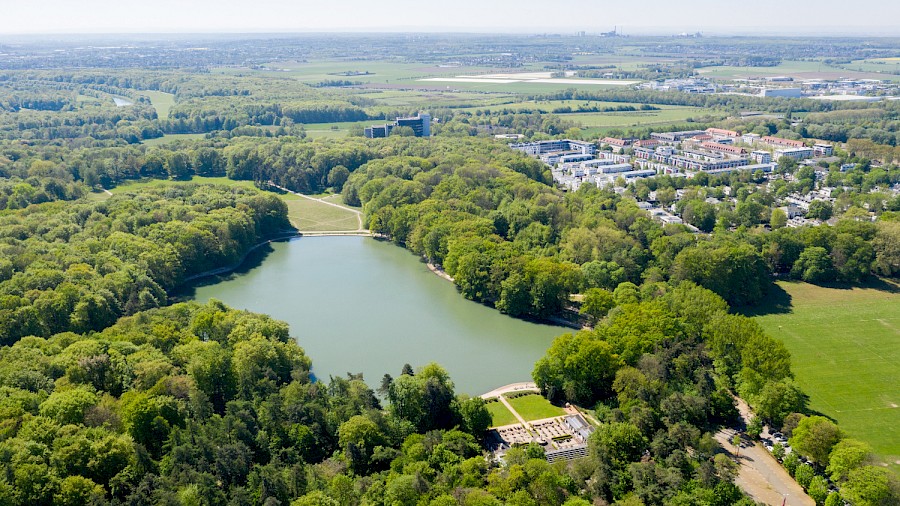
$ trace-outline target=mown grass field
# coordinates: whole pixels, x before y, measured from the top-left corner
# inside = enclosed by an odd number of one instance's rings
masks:
[[[553,405],[545,398],[538,394],[531,394],[515,398],[507,398],[511,406],[527,421],[537,420],[559,416],[565,414],[563,409]]]
[[[360,228],[357,215],[353,212],[295,195],[288,194],[281,196],[288,204],[288,216],[293,226],[302,231],[354,231]],[[332,203],[342,204],[339,200]]]
[[[167,119],[171,107],[174,106],[175,98],[173,94],[157,91],[141,90],[140,93],[150,98],[152,105],[156,109],[158,117],[161,119]]]
[[[820,287],[804,283],[782,283],[777,284],[790,298],[790,310],[755,317],[769,334],[783,341],[792,354],[792,364],[798,384],[810,396],[810,408],[835,419],[848,436],[865,441],[896,471],[900,471],[900,284],[884,282],[869,287],[846,289]]]
[[[486,406],[492,417],[492,427],[508,425],[518,422],[513,414],[508,410],[504,404],[499,401],[486,403]]]

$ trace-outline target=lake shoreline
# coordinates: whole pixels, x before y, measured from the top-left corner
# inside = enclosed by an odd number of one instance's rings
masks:
[[[306,241],[278,240],[252,254],[234,275],[209,278],[184,295],[183,300],[205,301],[214,298],[233,308],[265,313],[290,325],[292,335],[313,360],[312,372],[318,380],[327,382],[329,377],[361,373],[373,385],[386,373],[397,375],[406,362],[417,368],[432,362],[440,363],[452,376],[460,392],[476,395],[497,387],[528,378],[535,362],[543,356],[555,337],[568,330],[555,325],[509,317],[492,307],[466,300],[446,279],[435,281],[436,274],[421,270],[424,262],[404,249],[381,241],[349,236]]]

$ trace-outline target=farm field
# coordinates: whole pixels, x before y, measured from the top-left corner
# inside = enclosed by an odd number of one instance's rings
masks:
[[[900,472],[900,352],[900,285],[886,281],[876,286],[846,289],[820,287],[804,283],[777,283],[790,299],[790,312],[763,314],[755,318],[770,335],[783,341],[792,354],[792,365],[798,384],[810,396],[810,408],[835,419],[848,436],[865,441],[896,471]]]
[[[563,409],[553,405],[545,398],[536,393],[514,398],[507,397],[508,403],[527,421],[538,420],[557,416],[561,416],[566,413]]]
[[[578,113],[559,114],[561,118],[581,123],[585,127],[619,127],[656,125],[684,121],[689,118],[711,113],[702,108],[675,106],[661,106],[661,110],[649,111]]]
[[[504,404],[499,401],[496,401],[485,404],[492,417],[492,421],[491,426],[500,426],[509,425],[517,422],[517,420],[513,414],[506,408]]]
[[[866,79],[891,79],[900,77],[876,73],[874,70],[884,70],[888,65],[883,66],[879,69],[859,65],[855,62],[847,66],[839,67],[816,61],[784,61],[780,65],[769,67],[740,67],[726,66],[704,67],[697,70],[704,77],[727,79],[778,76],[787,76],[799,79],[836,79],[843,78]]]

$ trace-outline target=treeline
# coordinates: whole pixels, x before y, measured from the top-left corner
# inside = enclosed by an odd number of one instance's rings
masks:
[[[434,125],[433,130],[443,136],[474,136],[480,133],[503,133],[507,132],[522,133],[527,138],[531,138],[536,134],[544,134],[552,136],[560,135],[571,129],[578,127],[577,123],[554,114],[546,114],[537,110],[529,111],[521,111],[514,109],[502,109],[494,111],[477,109],[473,112],[467,111],[435,110],[435,117],[441,120],[440,125]]]
[[[593,443],[603,442],[603,434],[613,434],[617,444],[598,449],[590,457],[595,467],[587,480],[608,502],[635,494],[646,504],[697,504],[685,500],[685,491],[694,493],[712,471],[723,477],[737,471],[729,459],[705,453],[704,448],[717,446],[710,436],[719,424],[732,423],[736,415],[730,391],[734,390],[754,407],[756,416],[747,427],[748,434],[758,436],[763,424],[786,431],[793,451],[788,457],[779,443],[774,452],[819,505],[855,504],[890,504],[900,499],[900,480],[878,464],[867,444],[845,438],[836,424],[821,416],[807,416],[806,397],[793,380],[789,353],[782,343],[766,335],[753,319],[728,313],[728,306],[718,295],[689,283],[671,284],[652,283],[606,293],[610,303],[595,316],[605,318],[592,330],[559,336],[535,366],[533,378],[550,399],[593,407],[602,425]],[[643,454],[640,464],[627,464],[616,454],[628,440],[632,460]],[[829,482],[814,473],[827,474],[840,488],[840,492],[829,491]]]
[[[0,215],[0,343],[10,344],[25,336],[47,336],[66,331],[84,332],[101,330],[115,322],[118,317],[166,304],[169,293],[191,275],[235,263],[260,239],[288,228],[286,205],[276,196],[260,194],[256,191],[189,185],[183,187],[153,190],[113,197],[104,202],[65,202],[47,203]]]
[[[24,180],[16,178],[0,179],[0,211],[7,210],[23,209],[32,204],[39,204],[59,200],[75,200],[85,195],[87,190],[84,185],[50,177],[30,177]]]
[[[257,99],[243,99],[213,100],[205,98],[180,103],[171,109],[167,120],[161,122],[162,128],[169,133],[205,133],[217,130],[232,130],[239,127],[251,125],[272,126],[291,126],[295,124],[359,121],[371,119],[364,109],[345,101],[312,100],[301,102],[296,102],[261,104]]]
[[[359,105],[369,101],[314,87],[289,79],[215,75],[192,72],[155,72],[125,71],[114,73],[95,71],[68,73],[46,71],[0,72],[0,110],[13,115],[0,115],[0,138],[21,138],[38,140],[73,139],[85,137],[103,140],[120,138],[131,144],[160,136],[164,133],[205,133],[222,130],[229,131],[243,127],[291,127],[296,124],[359,121],[373,117]],[[157,121],[155,110],[141,91],[153,90],[175,94],[175,103],[167,120]],[[129,97],[135,105],[116,108],[111,101],[113,96]],[[80,95],[103,97],[103,103],[83,99]]]
[[[581,90],[571,89],[552,93],[529,96],[528,100],[589,100],[646,104],[690,106],[733,111],[748,110],[784,113],[791,112],[824,112],[842,109],[858,109],[870,107],[872,104],[845,103],[807,99],[774,99],[740,95],[706,94],[695,94],[676,92],[665,92],[645,90],[620,89],[616,89],[598,90]]]
[[[620,283],[665,280],[689,280],[711,289],[734,305],[754,305],[763,299],[775,273],[792,273],[804,280],[857,282],[875,273],[893,275],[898,256],[887,244],[895,240],[891,227],[848,219],[835,226],[770,232],[756,226],[770,221],[773,196],[750,185],[741,186],[737,175],[721,180],[735,183],[736,202],[708,203],[702,187],[710,183],[707,174],[681,184],[694,187],[681,204],[688,218],[713,234],[697,235],[681,225],[664,226],[639,209],[632,199],[585,184],[575,193],[564,193],[509,170],[501,159],[473,156],[471,146],[480,141],[455,146],[453,140],[444,140],[446,150],[459,156],[390,157],[371,161],[353,173],[342,190],[347,203],[364,205],[369,228],[444,267],[465,297],[493,305],[515,316],[549,317],[566,308],[570,294],[593,288],[615,289]],[[654,183],[646,191],[663,189]]]
[[[0,445],[0,496],[6,504],[260,504],[323,505],[388,504],[392,505],[527,504],[580,506],[622,497],[648,504],[753,504],[731,483],[736,471],[732,462],[714,455],[718,447],[708,431],[716,422],[681,416],[707,415],[694,394],[681,397],[681,391],[696,383],[704,392],[717,393],[708,372],[694,374],[687,366],[709,364],[703,357],[677,346],[658,357],[655,373],[673,372],[672,395],[665,402],[664,430],[647,439],[644,428],[610,411],[602,415],[605,421],[590,440],[589,457],[568,465],[549,465],[538,445],[509,449],[501,466],[485,458],[480,441],[492,419],[482,399],[457,396],[445,370],[433,363],[415,371],[406,365],[396,379],[386,375],[380,389],[390,404],[385,408],[358,374],[317,383],[309,380],[311,361],[291,337],[285,324],[260,315],[230,309],[215,300],[206,305],[191,303],[137,313],[96,334],[61,333],[48,338],[30,337],[0,351],[0,399],[4,437]],[[715,393],[710,414],[720,421],[735,416],[730,397]],[[665,366],[667,357],[678,358],[683,367]],[[653,423],[653,413],[646,413],[643,422]],[[641,362],[650,369],[653,357]]]
[[[750,245],[762,254],[768,271],[773,275],[791,277],[814,283],[840,282],[859,283],[874,275],[896,276],[900,271],[897,267],[900,257],[888,244],[900,239],[890,215],[891,211],[900,211],[900,198],[869,192],[869,188],[858,188],[865,193],[835,192],[836,204],[821,200],[812,203],[806,217],[826,221],[840,213],[841,217],[832,226],[785,228],[786,216],[780,209],[773,209],[775,200],[795,191],[804,194],[814,189],[815,175],[813,168],[806,167],[795,171],[793,182],[777,181],[767,189],[757,187],[747,174],[710,177],[701,174],[693,180],[661,177],[639,182],[634,187],[635,197],[646,199],[651,191],[663,206],[674,203],[676,189],[684,191],[682,197],[674,206],[686,223],[721,237],[735,227],[743,229],[731,234],[734,239]],[[699,283],[698,273],[711,259],[701,254],[685,263],[693,267],[685,271],[665,260],[656,266],[680,269],[678,274]],[[836,167],[827,179],[841,179],[831,182],[852,185],[863,172],[842,173]],[[900,169],[881,174],[873,171],[872,175],[885,182],[900,182]],[[884,216],[873,223],[863,206]],[[723,295],[728,288],[713,289],[714,275],[704,285]],[[735,201],[731,201],[723,194],[726,185]],[[769,230],[759,229],[759,225],[768,225]],[[664,251],[662,243],[657,246],[659,252]]]

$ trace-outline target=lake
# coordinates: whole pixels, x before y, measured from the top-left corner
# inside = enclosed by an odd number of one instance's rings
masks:
[[[537,324],[511,318],[493,309],[463,298],[451,283],[433,274],[416,256],[393,244],[366,237],[307,237],[273,244],[263,252],[251,256],[239,271],[194,288],[190,298],[203,302],[216,298],[233,307],[269,314],[290,324],[291,332],[313,361],[313,372],[320,379],[362,372],[369,386],[376,388],[385,372],[397,377],[406,362],[417,368],[431,361],[437,362],[448,370],[459,393],[480,394],[509,383],[531,380],[533,365],[543,354],[555,336],[569,331],[565,328]]]

